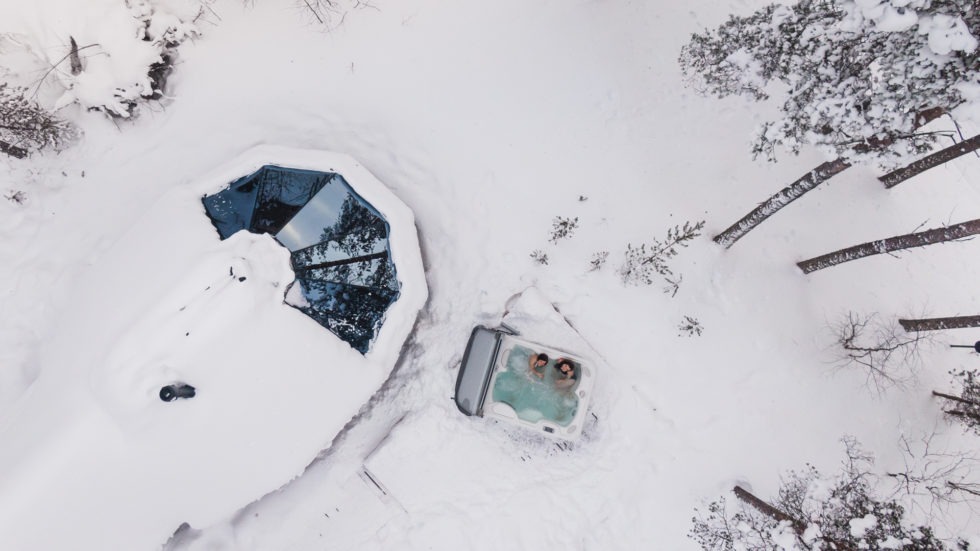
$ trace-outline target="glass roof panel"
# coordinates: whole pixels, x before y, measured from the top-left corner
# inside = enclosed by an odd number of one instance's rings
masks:
[[[256,208],[250,226],[251,231],[276,234],[336,175],[332,174],[282,168],[273,166],[266,166],[261,170],[262,180]]]
[[[334,175],[326,184],[303,208],[297,215],[276,234],[276,238],[291,251],[297,251],[325,241],[331,241],[337,243],[339,249],[349,256],[357,256],[374,248],[378,240],[387,238],[387,225],[378,212],[372,208],[353,192],[345,180],[338,175]]]
[[[388,289],[378,289],[322,280],[300,277],[299,281],[309,305],[302,310],[361,352],[366,352],[375,333],[375,328],[381,320],[388,306],[395,300],[397,293]]]
[[[292,254],[293,267],[297,269],[311,267],[370,256],[375,257],[386,252],[388,248],[387,238],[378,238],[367,232],[357,232],[341,236],[335,240],[327,240],[297,251]]]
[[[394,266],[386,251],[377,254],[350,259],[344,261],[329,263],[323,266],[308,269],[296,268],[297,272],[301,277],[318,280],[339,282],[354,285],[396,291],[398,290],[398,283],[395,274]]]
[[[298,308],[362,353],[367,351],[386,310],[399,296],[399,286],[394,265],[391,260],[388,239],[389,226],[380,213],[360,197],[339,174],[293,169],[267,165],[256,172],[233,182],[229,188],[202,200],[206,211],[223,239],[243,229],[258,233],[270,233],[291,252],[292,265],[309,306]]]
[[[249,228],[257,198],[260,178],[257,173],[243,178],[231,184],[229,188],[218,193],[204,198],[203,202],[208,215],[217,229],[222,239],[226,239],[238,231]]]

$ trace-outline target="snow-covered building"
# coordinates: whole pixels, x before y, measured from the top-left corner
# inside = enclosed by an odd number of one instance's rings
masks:
[[[183,522],[195,527],[209,526],[297,476],[333,439],[388,377],[428,295],[412,212],[364,168],[346,155],[258,146],[203,178],[174,186],[97,257],[75,283],[75,292],[40,355],[41,373],[0,428],[0,530],[9,549],[55,549],[68,532],[79,549],[151,549],[163,543]],[[248,231],[231,231],[235,210],[221,210],[230,196],[253,193],[257,199]],[[162,386],[180,381],[198,389],[195,398],[167,403],[157,397]],[[310,250],[304,240],[312,235],[319,245]],[[328,232],[346,223],[345,236]],[[276,202],[261,199],[276,189]],[[253,181],[254,192],[243,191]]]

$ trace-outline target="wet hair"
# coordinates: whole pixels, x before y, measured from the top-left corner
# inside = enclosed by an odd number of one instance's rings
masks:
[[[573,378],[575,371],[574,364],[570,360],[564,359],[560,359],[562,360],[557,361],[554,368],[564,375],[564,372],[561,367],[567,365],[571,370],[570,374]]]
[[[534,362],[536,365],[538,361],[544,361],[546,364],[549,360],[549,356],[545,353],[540,353],[536,355],[536,357]]]

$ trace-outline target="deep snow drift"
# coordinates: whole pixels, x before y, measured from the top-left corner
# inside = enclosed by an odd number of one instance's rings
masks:
[[[886,192],[867,168],[853,168],[767,222],[726,252],[701,237],[671,265],[684,278],[674,298],[654,287],[624,286],[617,272],[627,243],[639,244],[686,220],[707,219],[706,235],[719,231],[771,194],[824,160],[812,151],[771,164],[751,161],[747,149],[757,106],[702,97],[684,87],[675,58],[690,33],[762,2],[496,2],[408,0],[355,9],[330,33],[308,23],[301,10],[273,2],[215,2],[220,19],[201,20],[202,37],[183,45],[169,101],[118,128],[98,114],[67,110],[86,132],[76,148],[18,163],[4,158],[0,193],[25,192],[24,204],[0,200],[0,423],[15,423],[16,400],[56,391],[70,400],[37,405],[25,422],[65,429],[55,448],[26,436],[2,454],[37,459],[35,476],[10,481],[18,495],[82,495],[76,502],[4,500],[0,522],[43,528],[62,547],[105,547],[83,537],[82,517],[116,528],[127,524],[130,509],[161,509],[153,528],[191,523],[171,544],[177,549],[695,549],[686,536],[693,507],[741,483],[766,496],[777,488],[781,471],[810,463],[832,472],[841,458],[840,436],[851,433],[877,455],[880,473],[902,467],[898,439],[937,432],[935,445],[952,451],[975,448],[975,437],[947,424],[928,390],[948,387],[948,370],[976,366],[975,354],[938,347],[927,350],[916,382],[876,397],[858,370],[836,370],[831,324],[849,310],[893,317],[976,313],[976,240],[872,258],[803,276],[793,262],[845,246],[980,215],[978,159],[967,156]],[[123,253],[163,248],[166,239],[210,230],[203,214],[171,220],[165,232],[143,230],[147,211],[192,201],[197,178],[260,142],[344,152],[358,159],[415,213],[431,296],[394,374],[345,429],[315,417],[326,405],[299,406],[323,388],[354,409],[385,376],[336,363],[364,392],[346,396],[307,356],[334,351],[330,335],[308,319],[309,331],[279,329],[278,268],[262,272],[216,299],[230,314],[205,306],[201,285],[222,284],[233,257],[253,255],[279,267],[269,240],[243,235],[172,267]],[[571,449],[457,413],[451,399],[457,366],[472,325],[502,320],[510,298],[532,286],[566,318],[603,364],[593,405],[597,421]],[[184,446],[152,439],[175,428],[124,399],[62,421],[77,404],[125,386],[133,398],[147,379],[126,374],[142,366],[159,379],[182,375],[181,365],[153,361],[186,340],[178,317],[155,313],[196,298],[204,335],[229,335],[227,341],[201,339],[200,350],[268,359],[261,380],[234,372],[233,362],[210,364],[198,398],[217,392],[240,410],[203,412],[205,401],[153,405],[160,412],[206,424]],[[406,457],[404,472],[387,475],[394,499],[386,500],[357,474],[391,428],[425,457]],[[283,441],[242,456],[202,438],[209,426],[243,437],[261,418],[257,406],[297,415],[281,435],[269,423],[256,426]],[[174,488],[192,457],[216,475],[231,469],[255,481],[217,489],[205,475]],[[303,467],[299,457],[326,448],[302,477],[235,514],[205,507],[205,501],[243,506]],[[971,511],[952,510],[935,521],[951,534],[977,531]],[[106,294],[118,285],[122,307],[109,310],[77,291],[89,281]],[[113,537],[133,537],[125,548],[151,548],[164,542],[134,524]],[[549,243],[554,217],[579,217],[574,236]],[[132,275],[130,280],[103,281],[95,272],[111,261]],[[695,316],[705,328],[701,337],[678,336],[684,316]],[[105,387],[68,374],[74,366],[95,370]],[[973,342],[977,333],[963,329],[941,337],[951,342]],[[259,346],[260,325],[287,343]],[[144,465],[118,462],[133,449],[146,450]],[[431,482],[423,494],[394,493],[417,482]],[[590,272],[589,259],[608,250],[607,265]],[[493,476],[462,470],[469,457]],[[214,446],[216,457],[195,456],[196,446]],[[529,259],[536,248],[549,255],[547,266]],[[67,480],[52,473],[82,473],[92,480]],[[245,311],[263,314],[263,322],[245,322]],[[123,415],[122,423],[109,423],[106,410]],[[98,480],[98,493],[78,493]],[[137,476],[151,465],[154,477]]]

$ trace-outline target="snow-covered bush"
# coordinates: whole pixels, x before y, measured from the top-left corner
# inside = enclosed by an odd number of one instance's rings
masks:
[[[27,97],[25,89],[12,87],[0,81],[0,153],[19,158],[25,157],[33,151],[48,147],[58,147],[70,141],[76,135],[73,127],[66,122],[58,119],[52,114],[38,105]]]
[[[74,103],[86,109],[98,110],[117,117],[131,117],[142,100],[160,97],[165,79],[175,58],[177,46],[197,33],[192,21],[200,8],[197,0],[89,0],[83,3],[67,0],[39,0],[29,5],[0,7],[0,33],[8,45],[15,45],[35,56],[48,70],[37,85],[55,86],[59,95],[54,102],[55,109]]]
[[[953,518],[966,508],[972,512],[980,501],[980,485],[977,474],[980,470],[980,458],[969,446],[962,448],[945,442],[937,426],[932,431],[923,433],[915,437],[905,434],[900,437],[899,444],[903,457],[903,464],[885,473],[892,483],[894,495],[903,499],[910,509],[916,510],[927,518],[939,515],[943,518]]]
[[[873,478],[870,472],[871,458],[861,453],[855,442],[847,440],[847,455],[841,472],[835,475],[823,475],[810,465],[800,472],[790,472],[782,481],[775,499],[767,502],[739,486],[734,489],[736,503],[728,503],[724,497],[709,504],[704,511],[696,511],[690,536],[707,551],[788,550],[804,551],[872,549],[913,549],[917,551],[943,551],[951,548],[938,538],[929,526],[913,526],[906,522],[904,508],[895,501],[880,499],[874,495]]]
[[[971,0],[803,0],[792,5],[771,5],[742,18],[733,16],[717,29],[694,35],[679,57],[684,72],[700,90],[720,96],[743,95],[765,101],[772,94],[784,99],[778,117],[763,124],[752,145],[753,153],[774,159],[776,147],[784,147],[796,154],[804,144],[815,145],[845,160],[893,166],[902,155],[927,151],[937,136],[917,129],[940,113],[967,115],[980,95],[980,60],[976,54],[980,12]]]

